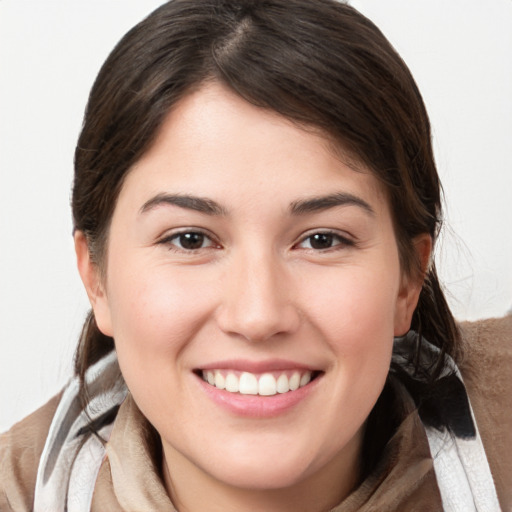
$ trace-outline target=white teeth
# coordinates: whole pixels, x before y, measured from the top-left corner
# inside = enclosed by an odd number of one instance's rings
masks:
[[[307,372],[303,374],[300,380],[299,388],[300,387],[302,387],[309,383],[311,380],[311,372]]]
[[[260,378],[258,382],[258,394],[264,396],[269,396],[277,394],[276,384],[276,380],[272,374],[266,373],[268,374],[263,374]]]
[[[270,396],[295,390],[308,384],[312,378],[312,371],[307,371],[303,372],[295,371],[290,375],[284,372],[279,375],[277,380],[273,373],[264,373],[258,377],[252,373],[244,372],[239,375],[234,372],[228,372],[220,370],[209,370],[201,372],[203,379],[211,385],[219,389],[224,389],[229,392],[250,395]]]
[[[238,392],[239,390],[239,380],[234,374],[230,373],[229,373],[226,378],[225,385],[225,389],[230,392]]]
[[[224,389],[225,387],[225,379],[221,372],[217,371],[215,373],[215,386],[220,389]]]
[[[276,386],[278,394],[279,393],[285,393],[289,391],[290,390],[288,377],[284,374],[281,374],[277,380]]]
[[[290,379],[289,380],[289,387],[291,391],[293,391],[299,388],[300,384],[300,375],[298,372],[294,372]]]
[[[258,394],[258,381],[255,375],[245,372],[241,374],[239,384],[239,392],[242,394],[249,394],[254,395]]]

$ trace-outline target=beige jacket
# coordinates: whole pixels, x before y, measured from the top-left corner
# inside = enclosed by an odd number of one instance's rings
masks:
[[[461,366],[503,510],[512,512],[512,315],[503,319],[496,319],[462,325],[466,347],[466,356]],[[92,508],[93,512],[126,511],[175,511],[161,482],[158,441],[153,430],[142,415],[129,395],[119,410],[107,448],[107,456],[102,464],[96,484]],[[381,463],[358,488],[331,512],[409,511],[436,512],[441,511],[441,503],[427,441],[419,417],[411,404],[410,412],[395,435],[388,443]],[[59,400],[59,395],[0,437],[0,511],[31,511],[38,462],[54,412]]]

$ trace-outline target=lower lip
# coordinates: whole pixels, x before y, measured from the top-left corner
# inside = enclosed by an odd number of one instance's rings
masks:
[[[217,388],[204,381],[201,377],[197,378],[202,389],[212,401],[235,415],[254,418],[269,418],[278,416],[287,412],[292,409],[308,397],[316,387],[322,376],[322,374],[306,385],[296,390],[285,393],[268,396],[254,395],[246,395],[238,393],[233,393],[223,390]]]

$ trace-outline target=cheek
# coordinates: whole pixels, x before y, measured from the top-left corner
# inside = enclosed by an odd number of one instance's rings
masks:
[[[325,282],[317,280],[317,293],[309,293],[309,321],[322,336],[330,351],[334,354],[332,392],[345,406],[332,414],[342,415],[340,422],[348,421],[343,417],[347,410],[355,411],[353,419],[355,425],[362,422],[369,413],[382,390],[388,373],[392,350],[394,329],[394,313],[398,290],[398,272],[369,272],[361,268],[355,268],[350,272],[337,272],[330,276],[325,276]]]
[[[343,355],[365,351],[365,347],[383,342],[387,345],[393,338],[395,309],[398,293],[398,272],[389,271],[382,273],[374,271],[369,272],[366,268],[353,268],[316,276],[314,282],[316,283],[315,290],[308,293],[308,316],[311,323],[324,332],[335,350]]]
[[[133,382],[133,386],[149,384],[155,378],[171,378],[172,374],[180,370],[182,352],[192,341],[196,332],[202,327],[209,317],[213,300],[211,296],[213,286],[204,278],[187,271],[172,272],[165,266],[156,267],[140,262],[134,266],[138,272],[130,272],[130,266],[127,262],[119,272],[112,272],[109,278],[109,301],[112,318],[113,333],[121,367],[126,380]]]
[[[173,407],[179,407],[190,412],[188,393],[183,375],[187,374],[186,365],[187,349],[194,344],[195,335],[203,326],[210,315],[212,300],[210,290],[214,287],[203,278],[203,285],[189,272],[171,272],[164,266],[157,268],[142,264],[137,264],[138,272],[130,273],[128,264],[122,272],[111,274],[110,299],[114,338],[121,370],[128,387],[143,414],[155,423],[170,426],[172,422],[165,413]]]
[[[209,299],[206,287],[200,277],[190,272],[172,272],[163,265],[156,267],[143,262],[136,265],[137,272],[130,272],[127,265],[119,272],[113,272],[109,280],[109,302],[111,309],[114,333],[117,337],[137,342],[137,339],[132,339],[135,334],[141,337],[140,341],[154,345],[154,349],[164,349],[173,338],[182,338],[186,331],[193,328],[193,321],[199,322]],[[162,340],[160,335],[170,338],[161,346]]]

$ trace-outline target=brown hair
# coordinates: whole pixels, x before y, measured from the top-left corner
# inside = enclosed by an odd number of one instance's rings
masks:
[[[167,113],[187,93],[208,80],[218,81],[251,103],[274,111],[301,124],[318,128],[335,140],[346,152],[371,170],[383,184],[389,198],[403,270],[409,274],[418,271],[413,242],[418,234],[429,233],[435,241],[441,222],[441,189],[433,157],[429,120],[419,91],[406,65],[376,26],[350,6],[334,0],[174,0],[163,5],[126,34],[109,56],[99,73],[91,92],[75,156],[75,177],[72,202],[75,229],[84,231],[94,263],[101,267],[105,254],[109,225],[125,176],[154,140]],[[446,353],[456,357],[459,350],[459,335],[432,264],[427,272],[417,308],[411,326]],[[91,313],[85,324],[76,355],[75,372],[82,377],[91,364],[113,348],[113,340],[99,332]]]

